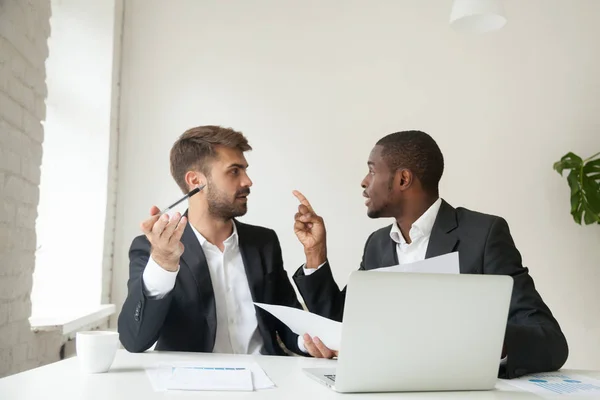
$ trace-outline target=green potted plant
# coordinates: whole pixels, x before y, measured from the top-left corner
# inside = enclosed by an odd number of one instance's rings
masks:
[[[600,223],[600,152],[588,158],[583,159],[574,153],[570,152],[562,157],[560,161],[554,163],[554,169],[562,176],[563,170],[570,170],[567,179],[571,192],[571,213],[576,223],[581,225],[582,221],[587,225],[596,223]]]

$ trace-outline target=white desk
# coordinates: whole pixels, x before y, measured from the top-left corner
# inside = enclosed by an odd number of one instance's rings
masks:
[[[507,399],[515,400],[540,398],[531,394],[520,392],[503,382],[498,383],[496,391],[476,392],[403,393],[363,394],[339,394],[312,380],[302,372],[301,368],[334,366],[336,361],[298,357],[246,356],[219,355],[196,353],[149,352],[140,354],[131,354],[123,350],[119,350],[110,371],[104,374],[84,375],[80,373],[77,358],[72,358],[5,378],[0,379],[0,400],[40,400],[45,399],[68,400],[82,399],[91,400],[138,400],[198,398],[243,399],[292,399],[312,400],[334,398],[343,398],[356,400],[382,398],[420,399],[482,399],[486,400]],[[221,361],[234,360],[238,361],[252,358],[261,366],[278,388],[249,392],[154,392],[143,367],[154,365],[159,362],[205,360]],[[581,374],[600,379],[600,372],[576,371]]]

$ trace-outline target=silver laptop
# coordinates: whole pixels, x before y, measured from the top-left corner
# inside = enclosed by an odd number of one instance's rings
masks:
[[[335,369],[303,369],[309,376],[339,392],[390,392],[423,391],[488,390],[494,388],[497,378],[513,283],[512,277],[499,275],[461,275],[355,271],[349,277],[339,358]]]

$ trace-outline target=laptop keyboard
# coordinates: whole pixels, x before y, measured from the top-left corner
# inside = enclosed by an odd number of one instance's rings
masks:
[[[336,375],[334,374],[325,374],[324,376],[330,380],[334,382],[335,382]]]

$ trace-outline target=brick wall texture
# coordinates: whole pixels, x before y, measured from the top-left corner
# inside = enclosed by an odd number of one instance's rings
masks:
[[[34,271],[36,242],[35,223],[39,198],[40,170],[44,132],[42,123],[46,112],[45,100],[47,96],[45,62],[48,56],[48,38],[50,34],[50,21],[51,9],[50,0],[0,0],[0,377],[8,375],[58,360],[62,337],[57,333],[32,333],[28,319],[31,313],[32,276]]]

